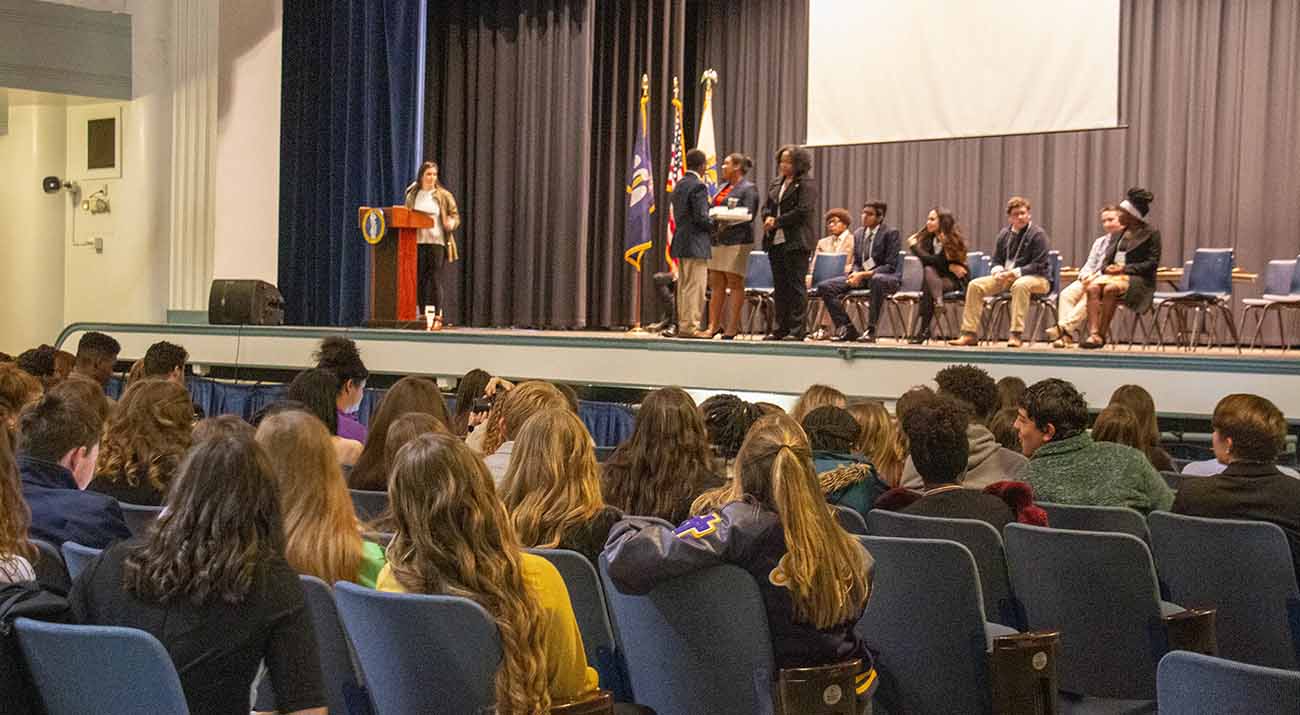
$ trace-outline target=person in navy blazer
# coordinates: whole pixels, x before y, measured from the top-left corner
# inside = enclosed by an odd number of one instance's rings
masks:
[[[846,276],[837,276],[822,282],[817,288],[836,328],[833,341],[840,342],[855,340],[861,336],[843,307],[843,298],[851,289],[870,289],[868,323],[864,340],[874,342],[880,313],[886,298],[897,291],[901,280],[901,240],[898,230],[885,224],[883,220],[887,210],[887,203],[873,199],[865,204],[862,211],[862,226],[854,232],[854,252],[851,272]]]
[[[711,252],[713,222],[709,215],[709,191],[701,176],[707,160],[705,153],[697,148],[686,152],[686,174],[676,184],[672,193],[672,204],[676,225],[670,250],[670,256],[678,261],[678,292],[677,299],[678,317],[675,334],[680,337],[710,337],[704,330],[703,313],[707,284],[707,267]],[[674,334],[671,327],[667,335]]]
[[[812,153],[807,147],[788,145],[780,148],[776,156],[778,175],[769,186],[764,209],[764,250],[768,252],[773,274],[776,328],[765,340],[802,340],[806,334],[805,316],[807,303],[805,278],[810,255],[815,250],[819,236],[819,190],[812,174]]]
[[[744,281],[754,240],[754,218],[758,217],[759,195],[757,187],[745,177],[753,167],[752,158],[740,153],[732,153],[725,158],[722,165],[722,177],[726,182],[712,200],[712,206],[745,209],[752,218],[746,221],[725,225],[715,233],[713,250],[709,265],[709,284],[714,300],[709,302],[709,332],[711,336],[721,333],[724,340],[734,339],[739,330],[744,300]]]

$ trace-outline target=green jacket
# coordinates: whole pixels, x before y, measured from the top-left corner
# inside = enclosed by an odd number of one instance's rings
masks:
[[[1095,442],[1087,432],[1063,440],[1045,443],[1033,454],[1021,473],[1021,480],[1032,485],[1036,501],[1067,504],[1130,507],[1141,511],[1168,510],[1173,505],[1174,493],[1142,452],[1130,447],[1108,442]]]

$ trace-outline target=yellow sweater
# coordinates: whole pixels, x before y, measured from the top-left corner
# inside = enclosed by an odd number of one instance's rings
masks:
[[[581,635],[575,619],[567,589],[557,569],[544,558],[528,553],[520,553],[520,560],[526,585],[534,592],[543,611],[549,690],[552,699],[557,702],[568,701],[595,691],[599,687],[597,673],[587,664]],[[390,565],[385,565],[377,579],[377,591],[406,592],[393,576]]]

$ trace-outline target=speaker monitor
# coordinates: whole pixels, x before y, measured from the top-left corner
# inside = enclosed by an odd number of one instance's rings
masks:
[[[284,317],[284,304],[282,296],[275,286],[264,281],[252,279],[221,279],[213,281],[210,291],[208,317],[209,325],[282,325]]]

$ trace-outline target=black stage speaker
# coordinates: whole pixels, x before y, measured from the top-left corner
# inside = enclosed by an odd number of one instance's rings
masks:
[[[282,325],[284,317],[284,304],[282,296],[275,286],[264,281],[252,279],[221,279],[213,281],[210,292],[208,314],[209,325]]]

